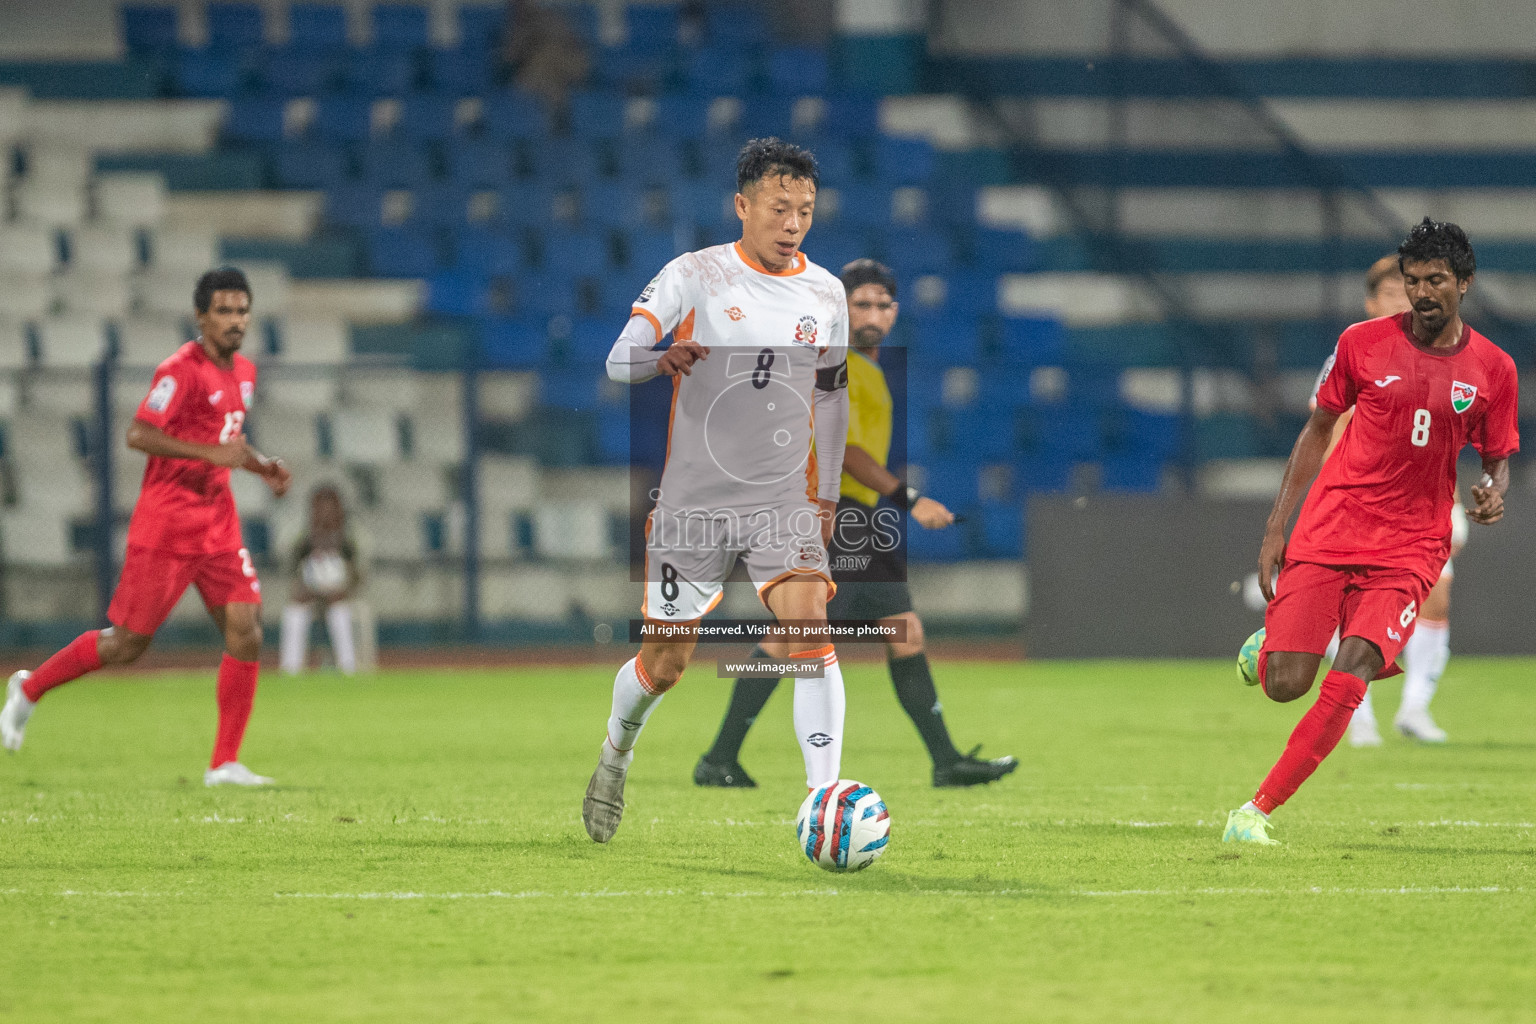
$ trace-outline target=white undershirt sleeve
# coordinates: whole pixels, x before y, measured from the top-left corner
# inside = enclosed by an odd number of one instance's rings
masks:
[[[815,420],[815,437],[818,477],[818,498],[835,502],[839,499],[842,472],[849,422],[849,394],[846,386],[830,390],[815,389],[813,397]]]
[[[663,353],[656,351],[655,347],[659,342],[653,325],[644,317],[636,315],[631,317],[611,349],[606,362],[608,376],[614,381],[632,384],[642,383],[658,376],[656,365]]]

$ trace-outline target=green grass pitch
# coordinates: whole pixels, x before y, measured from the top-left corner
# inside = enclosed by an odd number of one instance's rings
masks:
[[[1530,661],[1455,658],[1435,708],[1453,744],[1338,750],[1276,819],[1282,848],[1239,848],[1218,842],[1226,811],[1249,797],[1309,700],[1279,707],[1235,683],[1230,662],[938,664],[936,676],[956,740],[1020,756],[1021,770],[996,786],[966,791],[931,789],[926,759],[879,665],[847,663],[849,709],[844,774],[874,784],[891,807],[890,851],[866,873],[834,877],[807,863],[794,844],[792,818],[804,792],[786,684],[772,700],[743,754],[760,790],[696,790],[690,770],[716,726],[728,686],[702,661],[656,713],[639,746],[625,823],[607,848],[586,839],[578,813],[607,712],[613,666],[389,673],[371,679],[264,679],[243,759],[281,784],[270,791],[205,790],[200,779],[213,731],[212,673],[86,680],[53,693],[39,707],[20,755],[0,758],[0,1021],[776,1021],[820,1018],[901,1021],[1529,1021],[1536,998],[1536,773]],[[1396,708],[1398,684],[1389,680],[1375,697],[1384,719]]]

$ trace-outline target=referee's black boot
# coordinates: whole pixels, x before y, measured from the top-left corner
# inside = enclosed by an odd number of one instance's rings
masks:
[[[694,770],[693,779],[696,785],[701,786],[724,788],[757,788],[757,784],[746,772],[738,761],[723,765],[717,765],[702,756]]]
[[[951,764],[941,766],[936,764],[933,769],[932,779],[934,787],[963,787],[991,783],[1016,770],[1019,762],[1011,755],[990,760],[982,759],[976,756],[980,749],[980,744]]]

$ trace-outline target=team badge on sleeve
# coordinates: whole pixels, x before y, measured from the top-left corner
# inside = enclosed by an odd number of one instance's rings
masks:
[[[1454,411],[1459,414],[1465,412],[1473,403],[1477,394],[1477,387],[1458,381],[1453,380],[1451,387],[1451,400]]]
[[[153,387],[146,401],[146,405],[149,410],[158,413],[164,413],[169,406],[177,387],[177,383],[174,377],[166,376],[159,379]]]
[[[250,381],[241,381],[239,384],[239,389],[243,405],[249,406],[254,392],[254,383]]]

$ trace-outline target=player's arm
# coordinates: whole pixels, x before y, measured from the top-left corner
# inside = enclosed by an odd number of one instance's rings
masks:
[[[127,446],[153,456],[192,459],[231,469],[242,468],[263,477],[278,496],[283,496],[291,483],[291,474],[280,460],[267,458],[253,448],[241,433],[219,444],[206,444],[180,439],[149,423],[136,419],[130,423],[126,437]]]
[[[1471,488],[1472,495],[1477,504],[1475,508],[1467,510],[1468,519],[1483,525],[1490,525],[1499,521],[1504,515],[1504,498],[1509,486],[1508,457],[1492,459],[1484,457],[1483,462],[1484,473],[1479,484]]]
[[[845,448],[843,470],[860,484],[873,489],[899,506],[908,509],[914,520],[926,528],[935,529],[951,525],[954,521],[954,514],[939,502],[920,494],[882,465],[860,446],[850,443]]]
[[[845,460],[850,411],[847,384],[846,353],[843,358],[833,365],[818,367],[813,394],[814,437],[818,477],[817,499],[822,511],[824,544],[830,542]]]
[[[1274,600],[1272,575],[1283,565],[1286,543],[1285,528],[1324,462],[1339,414],[1319,404],[1312,413],[1297,439],[1287,463],[1279,492],[1268,520],[1259,558],[1258,569],[1260,588],[1267,600]]]

